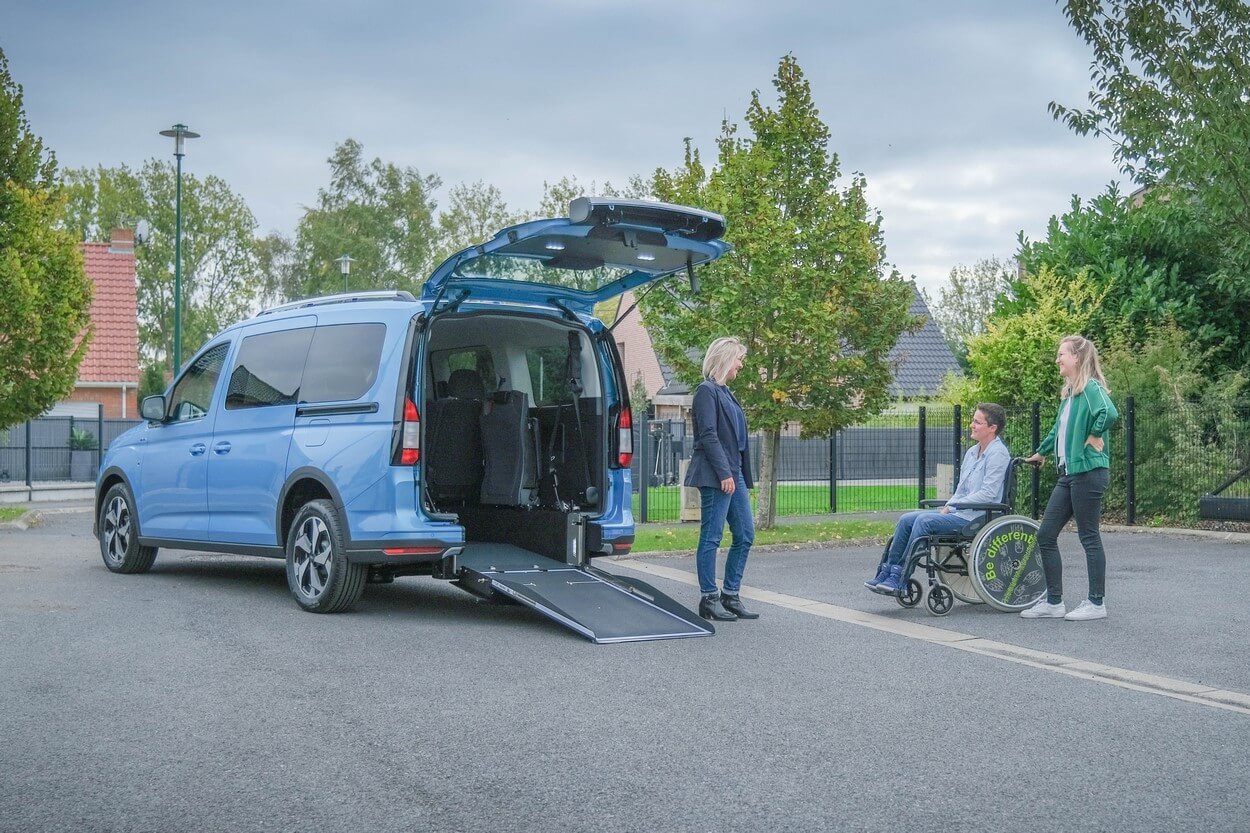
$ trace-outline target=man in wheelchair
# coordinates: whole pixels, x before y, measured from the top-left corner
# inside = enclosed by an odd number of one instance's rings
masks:
[[[948,501],[926,501],[921,505],[942,504],[938,506],[905,513],[899,520],[888,550],[874,577],[864,584],[867,588],[884,595],[895,595],[908,580],[909,562],[914,563],[914,554],[921,548],[927,551],[931,537],[965,533],[974,522],[985,519],[984,509],[971,506],[999,503],[1004,492],[1004,481],[1011,467],[1011,456],[1000,436],[1005,427],[1006,413],[1000,405],[992,403],[977,404],[970,426],[971,437],[977,444],[969,448],[962,461],[960,480],[954,493]]]

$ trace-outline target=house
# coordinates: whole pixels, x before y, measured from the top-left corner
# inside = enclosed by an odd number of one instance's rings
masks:
[[[96,418],[99,404],[103,406],[103,416],[110,419],[138,417],[138,388],[140,379],[138,349],[135,243],[133,230],[113,229],[109,242],[87,242],[80,244],[83,253],[85,270],[94,287],[90,310],[93,338],[79,368],[78,380],[68,398],[53,408],[49,415]]]
[[[912,316],[923,317],[924,323],[916,333],[903,333],[889,354],[891,362],[895,364],[895,375],[890,390],[892,397],[907,399],[923,398],[936,392],[946,374],[959,371],[959,364],[930,314],[922,296],[913,284],[913,298],[909,311]],[[634,309],[613,330],[631,388],[641,382],[655,407],[657,419],[684,418],[690,403],[689,387],[678,380],[672,370],[656,353],[638,312]],[[615,315],[624,314],[633,304],[632,295],[628,293],[621,299]]]

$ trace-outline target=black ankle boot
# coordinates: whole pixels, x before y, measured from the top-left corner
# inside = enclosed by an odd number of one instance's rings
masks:
[[[735,615],[727,611],[723,606],[719,595],[702,596],[699,605],[699,614],[701,618],[718,621],[732,621],[738,619]]]
[[[751,612],[745,608],[737,594],[731,594],[723,593],[721,597],[722,606],[728,611],[740,619],[749,619],[751,620],[760,618],[760,614]]]

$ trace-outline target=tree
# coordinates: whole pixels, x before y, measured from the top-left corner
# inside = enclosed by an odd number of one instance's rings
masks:
[[[940,301],[934,302],[925,291],[924,298],[934,319],[962,366],[966,368],[968,340],[983,332],[1000,296],[1009,293],[1014,270],[996,258],[986,258],[977,261],[972,267],[960,265],[953,268],[949,276],[949,286],[940,288]]]
[[[4,322],[0,330],[0,429],[40,414],[71,391],[89,342],[89,309],[92,291],[73,237],[56,225],[63,202],[57,189],[55,157],[32,131],[23,110],[23,90],[11,77],[6,56],[0,50],[0,319]]]
[[[643,317],[661,355],[691,384],[700,379],[699,359],[689,351],[702,351],[716,336],[739,335],[748,347],[745,366],[734,385],[753,426],[763,432],[757,524],[767,529],[776,521],[776,469],[781,427],[797,422],[806,436],[842,428],[886,406],[892,372],[887,356],[902,331],[920,324],[908,315],[912,286],[886,265],[880,216],[867,205],[865,177],[856,173],[841,190],[838,157],[828,150],[829,133],[812,101],[810,87],[795,58],[782,57],[773,84],[779,99],[776,109],[765,105],[755,90],[745,117],[751,136],[739,136],[737,127],[726,121],[718,138],[718,165],[708,173],[687,138],[684,165],[672,172],[657,170],[651,183],[654,194],[662,200],[705,207],[725,215],[733,252],[701,271],[702,293],[694,296],[681,284],[646,295]]]
[[[1195,200],[1172,199],[1166,191],[1153,190],[1135,200],[1125,199],[1113,185],[1103,194],[1083,204],[1075,197],[1067,214],[1051,218],[1045,239],[1033,242],[1021,237],[1020,261],[1025,272],[1038,273],[1044,266],[1070,279],[1083,272],[1105,292],[1105,304],[1092,315],[1085,334],[1102,344],[1120,341],[1142,345],[1156,326],[1170,321],[1185,332],[1214,374],[1250,365],[1250,320],[1243,311],[1250,307],[1250,281],[1226,279],[1225,236],[1210,224],[1208,212]],[[1033,304],[1026,287],[1015,287],[1015,301],[999,304],[999,312],[1019,312]]]
[[[142,218],[151,227],[147,241],[136,248],[137,290],[140,352],[146,364],[159,363],[172,373],[173,337],[176,169],[172,163],[149,159],[137,173],[127,167],[68,170],[65,177],[68,200],[63,223],[83,240],[106,236],[113,227],[132,227]],[[184,172],[182,202],[182,316],[183,356],[189,356],[220,329],[250,314],[264,286],[258,245],[254,235],[257,224],[247,204],[222,180],[213,176],[200,179]]]
[[[1032,301],[1032,306],[1015,314],[996,317],[989,322],[984,332],[968,341],[968,377],[947,377],[942,398],[971,407],[978,402],[995,402],[1008,407],[1057,400],[1060,382],[1053,360],[1060,340],[1066,335],[1087,333],[1090,320],[1107,294],[1083,272],[1069,278],[1045,266],[1036,275],[1026,275],[1018,284]]]
[[[383,162],[379,157],[366,163],[361,143],[349,138],[337,147],[328,161],[332,174],[329,186],[318,190],[317,206],[307,210],[299,222],[294,245],[294,265],[285,293],[290,299],[343,291],[343,279],[336,261],[344,253],[353,258],[349,289],[398,289],[418,292],[432,267],[438,241],[434,218],[436,205],[433,195],[442,183],[436,175],[422,176],[417,169]]]
[[[1051,102],[1050,113],[1081,135],[1093,134],[1108,137],[1115,143],[1115,157],[1125,174],[1143,184],[1172,186],[1197,197],[1236,239],[1243,256],[1250,240],[1250,158],[1245,151],[1250,144],[1250,5],[1234,0],[1067,0],[1063,11],[1076,32],[1094,49],[1088,108],[1081,110]]]
[[[487,241],[502,228],[521,222],[520,217],[510,213],[499,189],[480,181],[470,184],[460,184],[451,188],[449,192],[447,209],[439,214],[437,223],[439,242],[432,264],[436,266],[448,257],[470,246]]]

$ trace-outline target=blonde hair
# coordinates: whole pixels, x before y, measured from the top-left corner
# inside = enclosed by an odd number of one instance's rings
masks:
[[[1065,381],[1061,391],[1061,397],[1066,398],[1083,392],[1088,382],[1092,379],[1097,380],[1104,390],[1109,390],[1101,369],[1098,352],[1093,342],[1080,335],[1070,335],[1061,339],[1060,346],[1067,345],[1072,354],[1077,358],[1076,372],[1073,378]]]
[[[712,380],[718,384],[724,385],[733,363],[747,353],[747,349],[737,337],[722,337],[713,341],[708,347],[703,360],[702,371],[704,377]]]

